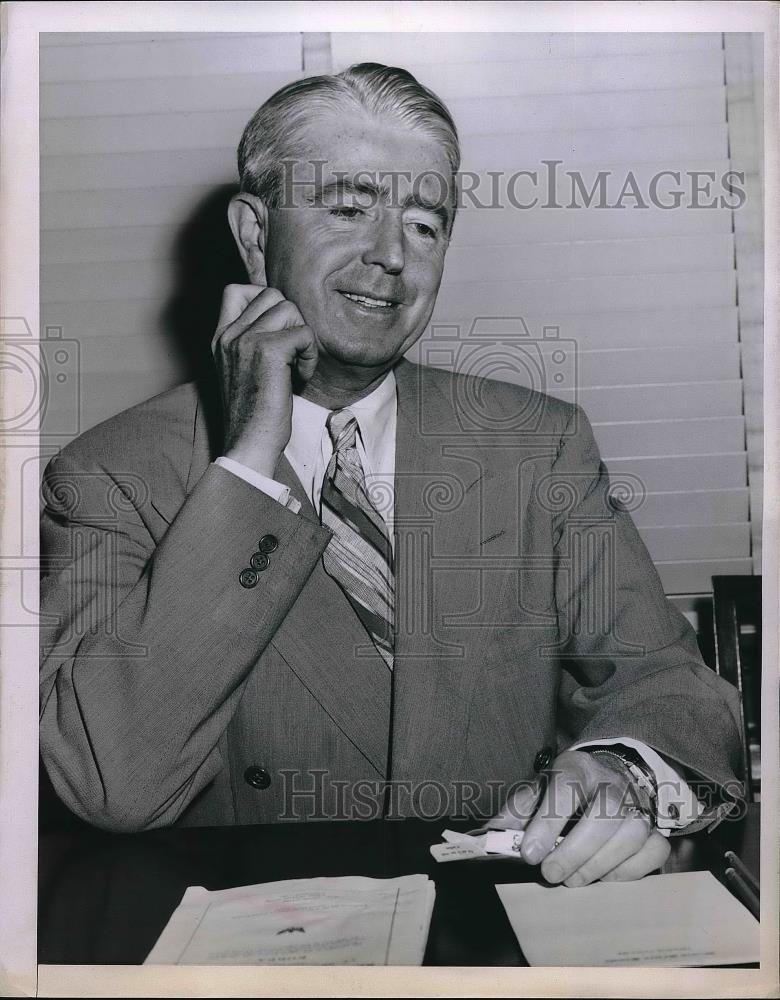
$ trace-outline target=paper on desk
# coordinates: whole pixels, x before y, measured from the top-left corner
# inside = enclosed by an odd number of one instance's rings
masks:
[[[537,884],[505,884],[495,886],[526,959],[530,965],[561,966],[655,966],[678,967],[739,964],[759,962],[759,923],[708,871],[649,876],[639,881],[620,883],[599,882],[581,888],[549,887]]]
[[[441,836],[446,843],[432,845],[429,850],[437,862],[443,862],[481,858],[496,856],[520,858],[520,850],[524,836],[523,831],[501,829],[488,831],[480,834],[461,833],[444,829]],[[556,841],[556,846],[564,839],[560,837]]]
[[[212,892],[200,887],[189,887],[144,964],[215,965],[352,965],[421,965],[435,897],[434,884],[423,874],[391,879],[374,879],[358,877],[298,879]]]

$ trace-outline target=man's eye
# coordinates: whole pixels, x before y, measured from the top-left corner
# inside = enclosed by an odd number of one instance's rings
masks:
[[[354,207],[338,207],[330,209],[330,213],[333,217],[348,219],[352,219],[363,213],[361,209]]]
[[[427,239],[435,239],[439,232],[433,227],[425,223],[419,222],[413,222],[411,224],[415,232],[419,235]]]

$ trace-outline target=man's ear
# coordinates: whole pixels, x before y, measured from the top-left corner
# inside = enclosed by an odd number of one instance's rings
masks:
[[[265,250],[268,227],[268,212],[264,201],[256,196],[246,192],[240,192],[231,198],[228,208],[228,219],[232,234],[237,246],[251,283],[263,287],[267,286],[265,259]]]

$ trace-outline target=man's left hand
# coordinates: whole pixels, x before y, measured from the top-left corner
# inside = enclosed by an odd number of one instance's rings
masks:
[[[526,863],[541,864],[541,873],[547,881],[577,887],[596,881],[626,881],[638,879],[662,866],[670,854],[669,840],[655,830],[652,818],[637,807],[637,796],[629,773],[618,763],[607,763],[602,755],[596,756],[583,751],[568,751],[559,755],[540,779],[516,792],[489,826],[525,830],[521,854]],[[580,817],[557,848],[554,844],[564,828],[576,815]]]

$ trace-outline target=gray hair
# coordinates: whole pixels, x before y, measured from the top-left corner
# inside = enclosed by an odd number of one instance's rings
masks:
[[[342,109],[346,100],[375,114],[391,117],[441,142],[451,167],[451,202],[456,203],[455,179],[460,165],[460,148],[456,126],[446,106],[437,95],[420,83],[406,70],[374,63],[360,63],[352,66],[337,75],[321,75],[294,81],[273,94],[255,113],[245,128],[238,149],[238,165],[241,189],[262,198],[270,207],[278,207],[282,197],[283,161],[306,156],[303,132],[306,125],[318,112]]]

